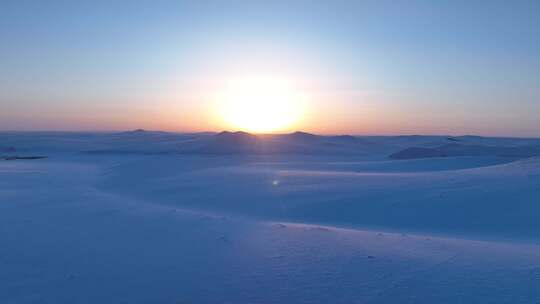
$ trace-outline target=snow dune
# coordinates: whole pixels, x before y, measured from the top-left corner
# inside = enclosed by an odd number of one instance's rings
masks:
[[[391,154],[412,147],[434,148],[453,142],[495,147],[529,147],[538,143],[533,139],[507,139],[467,137],[324,137],[303,133],[253,137],[247,133],[177,134],[137,130],[130,132],[97,134],[77,133],[0,133],[0,147],[14,147],[20,155],[45,154],[48,159],[0,161],[0,303],[533,303],[540,302],[540,204],[540,158],[487,154],[404,160],[388,159]]]
[[[397,161],[395,172],[387,162],[381,171],[363,171],[353,166],[354,170],[345,170],[342,164],[332,171],[326,163],[323,171],[315,165],[307,165],[302,169],[295,167],[288,169],[282,164],[239,163],[234,159],[220,158],[218,167],[206,167],[206,160],[189,158],[178,162],[167,157],[156,157],[145,160],[142,165],[129,162],[110,171],[100,185],[102,189],[169,205],[222,212],[273,220],[288,220],[344,226],[385,228],[468,236],[532,238],[540,237],[540,223],[536,220],[540,210],[540,205],[535,203],[540,196],[540,158],[516,161],[510,163],[443,171],[402,171],[404,166]],[[183,170],[185,160],[191,167],[196,161],[204,163],[201,168]],[[124,176],[139,176],[146,172],[146,177],[135,180],[126,180]],[[418,166],[428,166],[419,161]]]

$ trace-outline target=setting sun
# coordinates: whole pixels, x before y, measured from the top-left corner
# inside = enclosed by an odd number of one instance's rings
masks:
[[[218,95],[216,99],[216,108],[219,119],[221,119],[227,128],[259,133],[283,131],[294,127],[295,123],[299,121],[305,109],[305,96],[293,86],[292,82],[286,79],[271,77],[239,77],[229,81]]]

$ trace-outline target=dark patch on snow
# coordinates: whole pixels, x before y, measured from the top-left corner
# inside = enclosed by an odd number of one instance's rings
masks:
[[[217,239],[220,241],[225,243],[229,243],[231,242],[229,238],[225,236],[221,236]]]
[[[324,232],[331,232],[331,230],[327,228],[318,226],[317,227],[313,227],[309,229],[312,230],[314,230]]]
[[[44,159],[49,158],[46,156],[0,156],[0,159],[9,160],[31,160]]]

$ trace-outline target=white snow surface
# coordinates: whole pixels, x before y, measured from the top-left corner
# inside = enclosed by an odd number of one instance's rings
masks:
[[[498,146],[501,151],[535,151],[540,139],[487,138],[470,136],[324,137],[304,133],[258,136],[242,133],[218,133],[181,134],[139,131],[119,133],[0,132],[0,156],[48,156],[44,159],[0,160],[0,303],[540,303],[540,156],[498,155]],[[488,147],[486,153],[438,158],[391,159],[387,156],[410,147],[433,148],[455,143]]]

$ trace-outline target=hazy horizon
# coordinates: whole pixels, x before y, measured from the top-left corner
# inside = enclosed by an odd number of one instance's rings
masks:
[[[447,133],[449,134],[441,133],[391,133],[371,134],[367,133],[363,134],[359,133],[328,133],[312,132],[304,130],[295,130],[263,133],[239,130],[231,130],[227,129],[219,130],[184,131],[135,128],[133,129],[115,129],[91,130],[85,129],[75,130],[63,129],[65,130],[43,129],[22,130],[8,129],[0,130],[0,133],[82,133],[120,133],[141,131],[148,132],[160,132],[176,134],[198,134],[209,133],[218,134],[224,132],[232,132],[230,133],[242,132],[254,135],[283,135],[297,133],[307,133],[322,136],[344,136],[367,137],[384,137],[407,136],[461,137],[472,136],[496,138],[536,139],[540,139],[540,136],[499,135],[490,135],[466,133]]]

